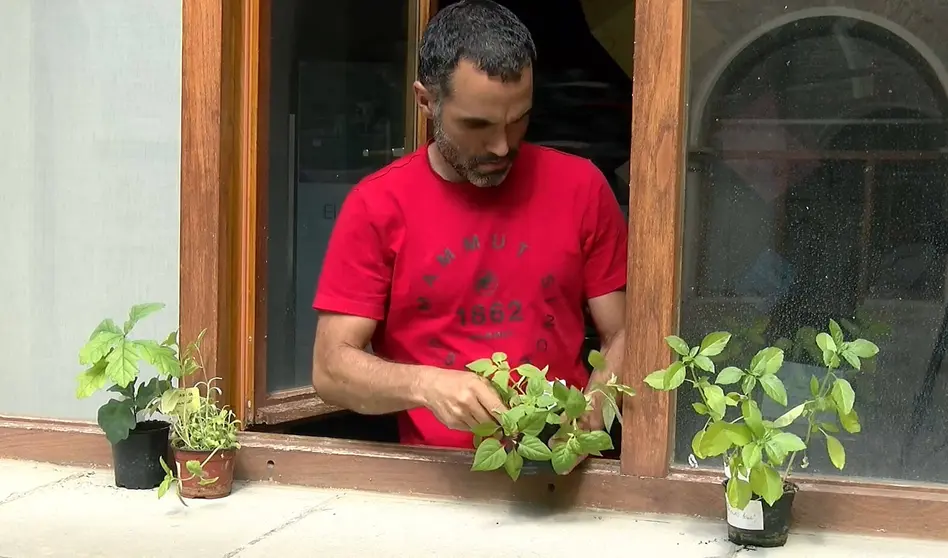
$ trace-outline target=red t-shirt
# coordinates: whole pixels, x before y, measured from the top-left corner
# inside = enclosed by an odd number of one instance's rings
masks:
[[[627,228],[624,216],[602,173],[589,160],[525,143],[506,180],[499,187],[485,188],[445,181],[430,168],[426,146],[365,178],[348,195],[334,225],[313,305],[316,310],[355,315],[380,321],[371,343],[375,354],[390,361],[463,370],[467,363],[499,351],[507,353],[511,367],[527,361],[539,367],[549,365],[550,376],[584,389],[589,377],[580,355],[585,334],[584,307],[587,300],[624,288],[626,282]],[[447,429],[424,407],[399,414],[401,443],[428,446],[473,448],[472,433]]]

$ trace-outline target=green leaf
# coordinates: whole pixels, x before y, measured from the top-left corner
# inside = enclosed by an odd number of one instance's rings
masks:
[[[161,375],[179,378],[182,374],[182,369],[175,350],[171,347],[165,345],[161,345],[154,341],[146,340],[145,341],[127,342],[128,343],[133,343],[137,350],[144,360],[153,366]]]
[[[825,433],[828,454],[832,463],[837,469],[842,470],[845,465],[845,451],[843,446],[836,437],[826,434]]]
[[[160,396],[163,392],[171,387],[169,382],[160,380],[158,377],[153,377],[146,383],[140,385],[134,398],[135,406],[139,409],[144,409],[151,403]]]
[[[494,438],[486,438],[478,447],[475,454],[471,471],[489,471],[498,469],[503,466],[506,460],[506,452],[500,441]]]
[[[650,373],[644,380],[644,382],[651,387],[657,390],[668,391],[665,387],[665,378],[667,371],[665,370],[661,370]]]
[[[853,353],[851,349],[848,345],[844,345],[840,352],[840,356],[842,356],[850,365],[850,366],[856,370],[861,370],[861,363],[859,358]]]
[[[484,375],[489,372],[492,372],[496,367],[491,359],[481,358],[467,364],[466,368],[480,375]]]
[[[166,475],[169,475],[173,477],[173,474],[171,470],[167,464],[164,458],[164,456],[159,456],[159,462]]]
[[[506,454],[506,458],[504,464],[504,468],[509,477],[514,481],[517,481],[521,473],[524,462],[522,457],[517,451],[512,451]]]
[[[773,400],[783,406],[787,406],[787,395],[785,387],[779,377],[774,374],[769,374],[760,377],[759,379],[761,386],[766,394]]]
[[[555,447],[552,452],[552,466],[555,472],[560,475],[567,474],[577,463],[580,456],[574,452],[568,443],[564,443]]]
[[[776,428],[785,428],[791,424],[800,417],[805,409],[805,404],[800,404],[786,412],[774,421],[773,426]]]
[[[596,454],[600,452],[613,449],[614,447],[611,436],[604,431],[592,431],[579,434],[577,438],[579,442],[582,452],[586,454]]]
[[[708,408],[704,404],[699,402],[694,402],[696,403],[692,403],[693,408],[697,414],[702,415],[707,415],[709,412]]]
[[[677,388],[683,383],[686,376],[686,370],[684,366],[679,360],[670,365],[664,377],[664,389],[669,391]]]
[[[186,468],[190,474],[194,476],[199,477],[203,476],[204,472],[200,461],[194,460],[190,460],[186,462]]]
[[[788,432],[781,432],[770,438],[770,443],[781,450],[783,453],[788,454],[795,451],[801,451],[806,449],[806,446],[803,440],[795,434]]]
[[[490,379],[491,382],[504,397],[508,397],[511,395],[510,380],[510,370],[506,369],[499,369],[495,372],[494,372]]]
[[[522,407],[515,407],[504,412],[499,416],[500,424],[503,429],[505,434],[509,436],[513,435],[517,430],[519,420],[524,417],[525,409]]]
[[[553,454],[549,447],[537,437],[529,435],[524,435],[518,443],[517,450],[523,458],[533,461],[547,461],[551,459]]]
[[[570,392],[568,387],[563,383],[559,381],[553,381],[553,394],[558,402],[565,407],[566,402],[568,401]]]
[[[724,349],[731,338],[731,334],[727,332],[714,332],[707,335],[702,341],[700,346],[699,355],[707,357],[711,357],[719,355]]]
[[[115,346],[106,358],[107,366],[105,372],[110,380],[121,387],[125,387],[134,382],[139,375],[138,362],[142,359],[135,343],[122,339]]]
[[[175,480],[173,476],[166,476],[161,482],[158,488],[158,497],[159,499],[164,497],[170,489],[171,485]]]
[[[838,323],[834,320],[830,318],[829,327],[831,337],[834,342],[836,346],[842,346],[844,340],[844,336],[842,331]]]
[[[530,379],[537,378],[545,381],[546,377],[545,373],[541,370],[532,364],[524,363],[516,368],[516,371],[523,377]]]
[[[742,391],[745,395],[749,395],[756,385],[757,383],[757,379],[755,376],[747,374],[749,375],[745,375],[742,384]]]
[[[819,396],[820,383],[818,379],[815,375],[812,375],[810,381],[809,387],[811,395],[815,398]]]
[[[98,360],[94,365],[79,375],[77,379],[78,384],[76,392],[76,398],[81,399],[89,397],[106,385],[108,379],[105,372],[106,368],[106,360]]]
[[[871,358],[877,355],[879,351],[878,346],[871,342],[864,339],[856,339],[849,344],[849,347],[856,356],[863,359]]]
[[[99,408],[97,415],[97,421],[99,426],[104,431],[109,442],[114,444],[127,438],[130,430],[134,429],[136,425],[136,418],[133,408],[133,400],[120,400],[112,399]]]
[[[750,470],[749,480],[752,491],[759,495],[771,506],[783,496],[783,483],[778,473],[771,467],[767,466],[760,462],[758,465]]]
[[[742,510],[747,506],[751,499],[752,495],[751,485],[747,482],[732,476],[727,483],[726,493],[728,502],[732,507],[737,509]]]
[[[124,337],[122,329],[119,328],[112,319],[108,318],[101,321],[93,331],[89,338],[90,341],[102,332],[110,332]]]
[[[677,336],[672,335],[665,338],[666,344],[673,350],[678,354],[682,356],[688,356],[690,349],[687,344],[684,340]]]
[[[831,392],[831,396],[836,405],[840,415],[845,415],[850,413],[853,409],[855,398],[855,393],[850,383],[846,379],[838,378],[834,383]]]
[[[205,486],[213,484],[217,482],[219,478],[220,477],[216,477],[212,478],[200,478],[197,483],[201,486]]]
[[[543,395],[549,385],[545,379],[541,377],[533,377],[528,379],[526,394],[531,397],[535,398]]]
[[[115,346],[124,339],[123,334],[105,330],[97,333],[80,349],[79,356],[79,363],[83,365],[90,366],[103,358],[112,351]]]
[[[745,423],[758,438],[763,436],[765,430],[762,421],[762,415],[758,405],[754,400],[748,399],[743,402],[741,406],[741,412]]]
[[[507,355],[501,351],[493,353],[491,358],[492,362],[498,365],[502,363],[507,361]]]
[[[780,349],[776,347],[767,347],[758,352],[752,359],[750,367],[750,372],[755,376],[773,375],[779,370],[783,363],[784,359],[784,352]]]
[[[734,384],[740,381],[744,374],[741,369],[733,366],[723,368],[715,381],[716,384],[721,385],[729,385]]]
[[[586,410],[587,402],[583,393],[574,386],[570,388],[570,392],[565,405],[565,412],[569,419],[575,419],[580,417]]]
[[[606,361],[603,355],[599,350],[593,350],[589,352],[588,361],[591,367],[595,370],[602,370],[606,369],[607,365]]]
[[[741,453],[741,457],[743,464],[746,468],[751,469],[761,463],[762,457],[762,451],[760,446],[757,442],[752,442],[742,447]]]
[[[178,337],[178,331],[174,329],[162,343],[162,345],[167,346],[176,346]]]
[[[617,417],[620,415],[616,401],[610,397],[606,397],[605,402],[602,406],[602,411],[605,431],[611,431]]]
[[[124,333],[127,335],[139,321],[151,314],[164,308],[166,304],[160,303],[145,303],[134,305],[130,310],[128,319],[124,325]]]
[[[710,373],[714,373],[715,368],[714,364],[711,359],[705,356],[699,354],[698,356],[694,357],[694,364],[700,369],[706,372]]]
[[[716,385],[706,385],[701,388],[704,395],[712,417],[716,420],[720,420],[724,415],[726,411],[726,398],[722,388]]]
[[[742,447],[750,443],[754,437],[749,427],[743,424],[722,423],[725,425],[725,432],[728,437],[735,446]]]
[[[546,426],[549,413],[545,411],[537,411],[528,414],[518,421],[518,430],[523,433],[533,436],[538,436]]]
[[[838,433],[839,429],[834,423],[826,422],[820,422],[816,430],[822,429],[834,433]]]
[[[692,452],[696,458],[700,459],[704,459],[708,456],[705,456],[701,448],[701,446],[705,432],[706,431],[702,429],[697,432],[694,436],[691,444]]]
[[[850,433],[855,434],[861,432],[861,426],[856,411],[852,410],[849,414],[840,414],[839,417],[840,423],[845,430]]]
[[[706,430],[701,440],[700,447],[700,453],[706,457],[713,457],[724,454],[733,444],[727,428],[727,423],[721,422],[713,422]]]
[[[837,345],[833,339],[830,335],[824,332],[820,332],[816,337],[815,341],[817,345],[824,353],[829,352],[837,352]]]
[[[476,425],[471,431],[477,436],[485,438],[491,436],[496,433],[500,429],[499,425],[495,422],[487,422]]]

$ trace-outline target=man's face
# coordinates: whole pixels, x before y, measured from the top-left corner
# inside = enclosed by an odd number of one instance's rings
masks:
[[[450,96],[442,94],[433,104],[432,116],[435,142],[442,156],[462,178],[479,187],[494,187],[500,185],[508,174],[526,132],[532,102],[533,84],[532,67],[525,68],[519,80],[504,82],[499,78],[492,78],[463,59],[452,76]]]

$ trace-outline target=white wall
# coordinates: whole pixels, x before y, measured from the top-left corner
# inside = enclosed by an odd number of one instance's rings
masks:
[[[0,5],[0,285],[0,414],[95,420],[95,410],[105,397],[75,400],[75,376],[81,371],[76,353],[96,324],[105,317],[123,318],[130,304],[148,301],[166,302],[168,309],[142,323],[141,335],[165,334],[177,325],[179,244],[181,36],[181,0],[1,0]]]

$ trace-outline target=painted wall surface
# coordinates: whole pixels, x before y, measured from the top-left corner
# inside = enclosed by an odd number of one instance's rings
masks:
[[[0,9],[0,193],[0,414],[93,420],[104,395],[78,402],[75,398],[75,376],[80,372],[77,351],[100,320],[110,316],[123,321],[129,306],[142,301],[164,301],[169,308],[141,323],[139,334],[151,336],[165,335],[177,325],[179,242],[181,62],[181,1],[169,0],[3,0]]]

